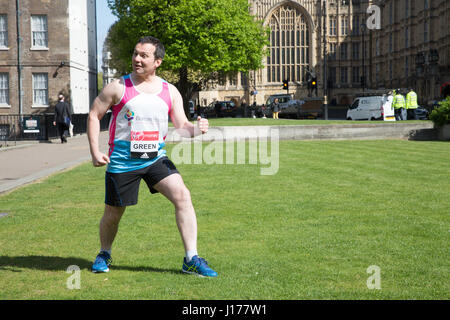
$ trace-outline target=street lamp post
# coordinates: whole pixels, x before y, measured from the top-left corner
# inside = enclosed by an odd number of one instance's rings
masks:
[[[323,3],[323,62],[324,60],[323,74],[324,106],[324,119],[328,121],[328,98],[327,96],[328,92],[327,83],[328,85],[327,76],[327,52],[326,48],[327,44],[326,39],[326,29],[327,21],[326,16],[327,18],[326,11],[326,1],[324,0]]]
[[[362,73],[361,82],[362,90],[364,93],[365,89],[366,73],[365,70],[365,36],[366,26],[363,22],[363,24],[361,24],[362,36]]]

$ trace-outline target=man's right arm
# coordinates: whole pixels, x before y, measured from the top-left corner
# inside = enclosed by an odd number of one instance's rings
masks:
[[[93,165],[97,167],[103,166],[110,162],[108,155],[100,152],[99,147],[100,121],[111,106],[117,103],[122,93],[123,87],[120,83],[120,80],[115,80],[106,86],[97,97],[92,104],[87,121],[87,131]]]

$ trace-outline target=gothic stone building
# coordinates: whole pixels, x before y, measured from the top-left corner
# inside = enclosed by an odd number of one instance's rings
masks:
[[[323,96],[326,89],[329,103],[346,105],[350,103],[353,97],[369,90],[413,87],[419,95],[419,103],[424,104],[433,99],[440,98],[439,86],[450,79],[450,1],[446,0],[286,0],[249,0],[251,7],[251,13],[270,27],[269,54],[264,60],[262,69],[251,71],[247,74],[226,74],[199,94],[197,103],[204,106],[216,100],[234,100],[238,103],[250,103],[264,104],[269,95],[287,92],[282,89],[282,80],[289,80],[289,91],[297,98],[308,96],[307,79],[309,73],[314,73],[318,81],[318,96]]]

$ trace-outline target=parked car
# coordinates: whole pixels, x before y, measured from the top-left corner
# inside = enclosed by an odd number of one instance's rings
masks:
[[[429,119],[429,111],[425,108],[421,106],[417,106],[419,107],[414,110],[414,111],[416,115],[417,119],[421,120],[425,120]]]
[[[354,100],[352,104],[347,111],[347,120],[374,120],[395,121],[395,115],[394,110],[392,106],[392,101],[388,101],[387,96],[378,95],[378,96],[359,97]]]
[[[264,114],[268,117],[272,117],[272,105],[275,99],[279,99],[278,100],[280,107],[280,117],[287,118],[303,118],[308,117],[317,118],[323,115],[323,110],[322,112],[323,98],[309,98],[295,99],[289,94],[275,94],[268,97],[266,103],[267,107]]]
[[[233,101],[215,101],[208,105],[203,111],[204,115],[207,117],[236,117],[238,113],[238,109]]]

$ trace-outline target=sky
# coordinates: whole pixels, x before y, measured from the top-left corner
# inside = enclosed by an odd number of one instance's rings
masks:
[[[101,71],[102,59],[102,54],[103,44],[106,37],[108,31],[110,27],[117,19],[111,12],[107,4],[107,0],[96,0],[97,12],[97,37],[98,59],[98,70]]]

